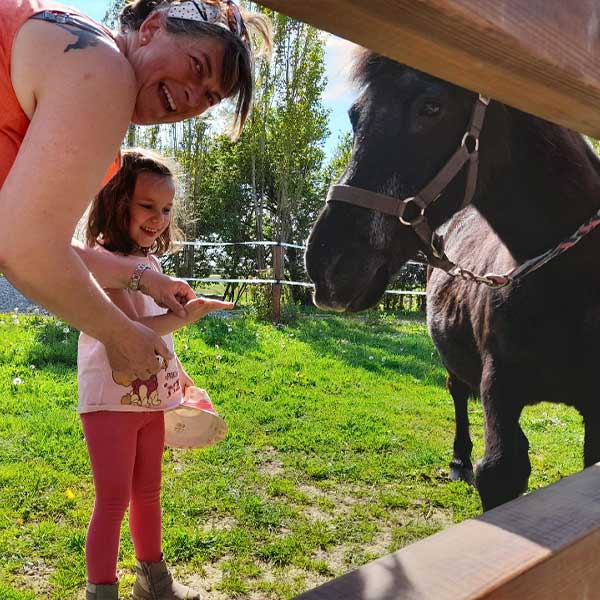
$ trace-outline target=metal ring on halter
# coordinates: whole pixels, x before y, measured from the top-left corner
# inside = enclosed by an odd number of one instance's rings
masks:
[[[470,151],[467,145],[467,150],[470,156],[478,152],[479,148],[479,138],[469,132],[466,132],[463,137],[461,143],[461,147],[466,146],[466,143],[469,138],[473,139],[475,142],[475,146],[474,150]]]
[[[424,218],[426,206],[421,205],[417,200],[416,197],[409,197],[403,201],[404,207],[403,215],[410,202],[413,202],[416,206],[420,208],[420,211],[416,218],[412,221],[405,220],[401,214],[398,218],[400,222],[404,225],[409,226],[413,226],[418,223],[422,221]]]

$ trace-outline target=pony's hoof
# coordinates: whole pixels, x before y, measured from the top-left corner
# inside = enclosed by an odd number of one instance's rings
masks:
[[[472,486],[474,486],[474,474],[472,466],[467,466],[455,464],[450,463],[450,481],[463,481]]]

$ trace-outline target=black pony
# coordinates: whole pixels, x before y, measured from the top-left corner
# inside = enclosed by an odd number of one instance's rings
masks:
[[[420,251],[439,263],[441,244],[430,232],[446,224],[445,252],[452,260],[471,271],[503,273],[558,245],[600,208],[600,162],[582,136],[494,101],[487,106],[481,134],[466,134],[480,100],[478,95],[364,50],[358,59],[354,74],[364,89],[349,113],[355,134],[352,156],[340,183],[357,188],[350,199],[332,194],[310,234],[306,256],[307,271],[315,286],[316,305],[342,311],[359,311],[375,304],[401,266]],[[474,471],[484,511],[514,498],[527,489],[530,465],[527,440],[518,422],[524,406],[542,401],[559,402],[577,407],[585,421],[584,463],[588,466],[600,460],[600,231],[593,231],[578,244],[534,272],[508,286],[494,289],[435,270],[428,284],[428,326],[449,375],[449,387],[456,406],[457,424],[452,474],[469,480],[471,467],[466,401],[470,393],[482,397],[485,426],[485,455]],[[466,142],[466,166],[450,168],[454,176],[435,177]],[[397,216],[389,215],[389,197],[405,199]],[[467,193],[470,179],[477,182],[473,194]],[[360,206],[362,190],[367,190],[368,201]],[[470,166],[474,156],[478,157],[478,172]],[[471,208],[461,209],[472,195]]]

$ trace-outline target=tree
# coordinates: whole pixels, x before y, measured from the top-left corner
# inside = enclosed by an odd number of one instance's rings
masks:
[[[255,100],[253,110],[239,141],[233,145],[216,125],[216,121],[229,118],[231,107],[226,105],[213,117],[201,117],[178,124],[149,127],[130,126],[125,144],[152,148],[176,158],[182,168],[185,183],[184,230],[187,239],[234,241],[274,239],[302,244],[322,203],[325,189],[323,168],[325,139],[327,135],[328,114],[321,101],[325,86],[324,35],[312,27],[256,5],[249,5],[249,9],[269,14],[274,24],[274,51],[270,60],[257,60],[255,66]],[[214,252],[189,246],[169,260],[169,268],[179,275],[197,276],[218,270],[237,278],[266,271],[267,251],[260,247],[226,247]],[[301,280],[305,278],[301,251],[289,250],[286,259],[286,268],[291,278]],[[113,0],[104,21],[114,27],[124,0]],[[294,294],[298,300],[305,290],[294,288]]]
[[[352,150],[352,146],[353,138],[351,133],[348,132],[339,138],[338,143],[330,160],[323,170],[323,183],[327,188],[337,182],[341,177],[349,162]]]
[[[324,75],[324,39],[318,30],[277,13],[270,13],[275,27],[273,60],[260,72],[264,91],[256,104],[253,134],[263,145],[254,145],[263,166],[261,197],[269,214],[270,228],[273,239],[301,244],[306,238],[317,207],[322,203],[320,180],[320,171],[324,155],[323,146],[327,131],[328,112],[323,107],[321,98],[326,82]],[[301,252],[294,249],[286,249],[286,266],[290,277],[296,280],[305,278]],[[291,292],[296,300],[306,300],[306,290],[294,287]]]

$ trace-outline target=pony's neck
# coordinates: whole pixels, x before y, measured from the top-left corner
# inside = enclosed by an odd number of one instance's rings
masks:
[[[555,246],[570,235],[600,207],[600,162],[580,135],[522,114],[514,129],[514,143],[511,148],[510,164],[503,172],[495,174],[483,194],[475,201],[477,207],[518,262],[522,262]]]

